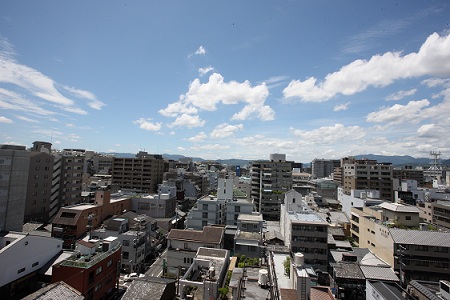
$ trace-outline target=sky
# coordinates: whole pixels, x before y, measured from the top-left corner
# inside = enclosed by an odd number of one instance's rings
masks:
[[[199,1],[19,1],[0,1],[0,144],[32,146],[33,141],[50,141],[55,149],[76,148],[104,152],[176,154],[207,159],[269,159],[271,153],[284,153],[289,161],[309,162],[316,158],[334,159],[361,154],[429,156],[430,151],[440,151],[443,159],[450,157],[450,17],[450,4],[447,0],[311,1]]]

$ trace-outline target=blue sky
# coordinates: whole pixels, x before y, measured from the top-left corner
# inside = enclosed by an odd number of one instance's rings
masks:
[[[0,1],[0,143],[31,146],[33,141],[51,141],[55,149],[82,148],[102,152],[139,152],[180,154],[208,159],[233,158],[268,160],[270,153],[285,153],[290,161],[308,162],[315,158],[334,158],[365,153],[427,157],[430,151],[441,151],[443,158],[450,157],[450,140],[447,135],[450,121],[450,3],[443,1],[317,1]]]

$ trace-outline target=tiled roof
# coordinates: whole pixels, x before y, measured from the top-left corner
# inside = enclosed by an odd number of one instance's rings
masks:
[[[312,286],[310,292],[310,299],[319,300],[330,300],[335,299],[330,290],[328,287],[314,286]]]
[[[56,300],[67,300],[65,299],[74,300],[81,300],[85,299],[83,295],[79,291],[62,281],[60,281],[49,285],[45,287],[40,289],[34,293],[27,296],[22,300],[51,300],[49,299]]]
[[[333,265],[333,269],[335,273],[336,278],[357,279],[361,280],[365,280],[365,277],[360,268],[358,264],[354,263],[345,263],[344,262],[337,264]]]
[[[387,281],[393,281],[398,282],[399,280],[392,268],[373,266],[367,266],[361,265],[360,267],[366,279],[371,279]]]
[[[283,300],[298,300],[299,298],[296,290],[292,289],[281,288],[280,291],[280,299]],[[313,299],[315,298],[310,298]]]
[[[174,295],[171,296],[175,297],[175,280],[160,278],[147,277],[135,279],[127,289],[127,290],[121,299],[126,300],[153,300],[161,299],[166,289]]]
[[[392,211],[399,212],[404,212],[409,213],[407,212],[414,213],[419,213],[420,211],[420,209],[414,206],[398,204],[399,203],[393,203],[385,202],[381,204],[380,203],[379,207]]]
[[[167,239],[170,240],[178,240],[199,242],[213,244],[220,244],[223,238],[225,228],[223,227],[209,226],[205,226],[202,231],[196,230],[190,230],[172,229],[169,233]]]
[[[415,230],[410,230],[394,228],[390,228],[389,230],[393,240],[395,243],[402,244],[422,245],[431,246],[446,247],[450,247],[450,232],[427,231]]]

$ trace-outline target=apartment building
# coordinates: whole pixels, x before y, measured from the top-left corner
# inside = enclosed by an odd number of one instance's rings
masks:
[[[81,192],[82,190],[82,175],[83,177],[85,159],[84,154],[85,151],[81,149],[65,149],[60,153],[61,157],[60,174],[59,197],[59,205],[60,207],[72,205],[77,204],[82,202]]]
[[[280,206],[283,202],[285,192],[289,191],[292,187],[292,162],[286,160],[286,154],[270,154],[270,161],[253,161],[251,164],[251,180],[252,190],[251,195],[256,207],[265,220],[280,220]]]
[[[286,245],[292,253],[302,253],[304,256],[304,261],[306,265],[326,271],[328,262],[328,223],[317,214],[308,208],[308,205],[302,200],[302,196],[297,191],[292,190],[285,194],[284,204],[281,205],[280,230]]]
[[[367,207],[362,209],[352,208],[351,227],[352,235],[360,247],[367,248],[384,261],[394,268],[394,270],[403,274],[403,283],[413,279],[424,280],[429,280],[448,279],[450,276],[450,271],[449,267],[450,259],[448,254],[450,250],[450,232],[438,231],[429,231],[417,221],[419,212],[412,206],[404,206],[397,204],[399,210],[389,209],[390,213],[395,216],[388,218],[384,210],[389,207],[379,208],[369,208]],[[408,229],[401,228],[407,228],[406,224],[411,225],[414,219],[417,225]]]
[[[25,150],[25,146],[5,145],[0,145],[0,231],[22,231],[24,217],[25,211],[27,186],[30,162],[30,152]]]
[[[392,170],[393,178],[401,181],[406,180],[416,180],[419,186],[424,186],[424,170],[421,168],[414,168],[411,166],[406,166],[399,168],[395,168]]]
[[[379,190],[381,199],[392,200],[392,167],[391,163],[379,163],[375,160],[365,159],[356,159],[352,157],[347,158],[343,158],[341,163],[344,193],[350,195],[351,190]]]
[[[51,143],[37,141],[33,143],[30,155],[30,160],[29,173],[27,185],[27,191],[24,219],[24,223],[31,221],[46,223],[48,223],[50,219],[50,210],[53,173],[53,167],[54,159],[51,153]]]
[[[340,167],[340,160],[320,159],[315,158],[311,163],[311,167],[312,173],[313,178],[325,178],[331,176],[334,170],[334,168]]]
[[[140,151],[135,158],[124,158],[114,157],[112,171],[112,183],[118,185],[120,189],[134,190],[138,192],[147,193],[156,193],[157,191],[158,184],[162,183],[164,168],[164,161],[161,155],[153,155]]]
[[[433,213],[432,217],[433,223],[443,227],[450,228],[450,201],[439,200],[437,201],[432,203],[431,205]]]
[[[52,266],[52,283],[63,281],[77,290],[87,299],[98,300],[111,298],[115,292],[115,288],[118,284],[120,272],[121,252],[121,245],[117,239],[110,237],[100,241],[94,242],[78,241],[76,245],[75,252],[72,256]]]

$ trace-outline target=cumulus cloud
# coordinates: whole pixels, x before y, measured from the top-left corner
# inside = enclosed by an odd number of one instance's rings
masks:
[[[145,119],[146,118],[141,118],[132,122],[139,125],[139,128],[149,131],[159,131],[161,128],[162,124],[157,122],[151,122],[152,119],[151,118]]]
[[[212,73],[206,83],[201,83],[199,79],[195,79],[190,85],[186,94],[181,95],[179,101],[169,104],[166,108],[159,111],[161,115],[186,119],[188,115],[192,115],[197,113],[197,111],[215,111],[217,108],[217,104],[234,105],[241,103],[245,104],[241,111],[237,112],[232,118],[235,120],[244,120],[255,116],[264,121],[270,120],[274,119],[275,113],[271,107],[265,105],[265,101],[269,94],[269,90],[264,83],[253,87],[248,80],[241,83],[235,81],[225,82],[223,77],[217,73]],[[191,118],[198,118],[198,116],[191,116]],[[174,122],[179,124],[179,121]]]
[[[187,139],[188,141],[193,142],[195,143],[200,142],[207,138],[207,136],[205,132],[201,132],[196,135]]]
[[[390,101],[395,101],[403,99],[405,97],[414,95],[417,91],[417,89],[413,88],[415,89],[406,90],[402,90],[392,94],[388,95],[385,99],[385,100]]]
[[[345,126],[341,124],[336,124],[333,126],[324,126],[317,129],[312,130],[308,131],[291,128],[291,131],[294,136],[301,138],[307,143],[322,144],[329,144],[338,142],[344,140],[358,140],[365,137],[366,133],[362,127],[358,126]]]
[[[238,131],[242,131],[244,127],[243,124],[234,125],[226,124],[228,123],[224,123],[219,125],[211,132],[210,137],[213,138],[217,139],[224,138],[232,136]]]
[[[283,90],[284,97],[298,99],[304,102],[322,102],[330,99],[338,94],[347,95],[352,95],[365,90],[370,86],[377,87],[383,87],[393,83],[396,79],[415,78],[422,76],[446,76],[450,75],[450,35],[442,36],[436,33],[432,33],[425,41],[417,53],[412,53],[402,56],[402,52],[390,52],[380,55],[375,55],[369,60],[358,59],[343,67],[338,71],[327,75],[323,81],[319,81],[317,78],[313,77],[308,78],[304,81],[296,80],[291,81],[287,87]]]
[[[168,125],[170,127],[189,127],[187,128],[201,127],[204,125],[205,121],[200,119],[201,118],[197,115],[193,115],[183,114],[176,118],[176,120]]]
[[[201,77],[214,70],[214,68],[210,66],[204,68],[200,68],[198,69],[199,73],[199,74]]]
[[[11,124],[14,122],[10,119],[3,116],[0,116],[0,123]]]
[[[411,101],[405,105],[396,104],[390,107],[386,107],[374,112],[368,114],[366,118],[367,122],[383,123],[396,124],[400,124],[406,122],[410,122],[414,123],[419,121],[421,117],[422,109],[429,106],[430,102],[425,99],[417,101]]]
[[[350,102],[347,102],[347,103],[336,105],[333,110],[333,111],[337,112],[340,111],[344,111],[348,109],[350,104]]]

